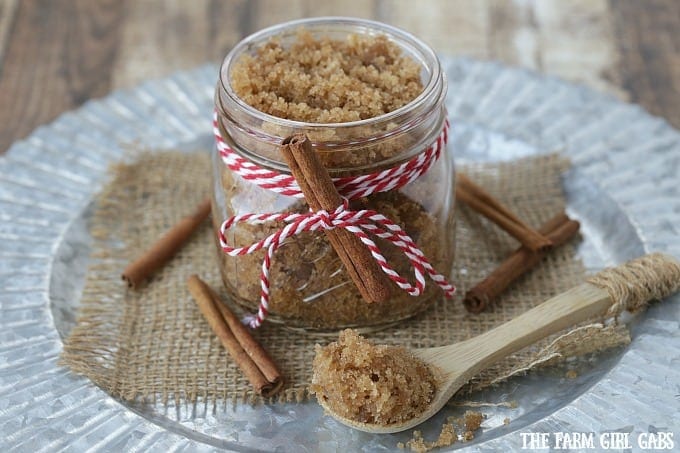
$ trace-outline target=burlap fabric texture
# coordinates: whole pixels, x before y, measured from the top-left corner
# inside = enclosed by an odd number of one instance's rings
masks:
[[[184,249],[141,290],[128,290],[120,278],[123,267],[209,194],[211,173],[208,153],[141,152],[134,163],[113,167],[110,182],[98,196],[90,230],[93,237],[92,258],[82,296],[77,323],[64,345],[63,362],[74,371],[83,374],[114,396],[129,400],[163,403],[170,400],[251,402],[259,399],[211,331],[192,300],[185,283],[189,274],[198,274],[225,297],[216,265],[216,251],[210,222],[206,222]],[[398,325],[368,336],[377,342],[415,347],[432,347],[468,339],[515,317],[552,296],[585,281],[584,269],[574,252],[578,239],[552,252],[540,265],[510,288],[490,310],[476,316],[465,312],[461,299],[466,289],[489,273],[498,263],[518,246],[517,242],[490,222],[464,207],[459,205],[455,271],[453,281],[459,289],[455,299],[441,300],[431,309]],[[536,227],[565,207],[559,176],[569,165],[556,154],[504,163],[471,165],[461,169],[530,224]],[[594,322],[554,336],[508,358],[474,378],[462,392],[484,388],[543,364],[628,343],[628,331],[620,325],[605,326]],[[315,344],[331,341],[331,337],[292,331],[270,322],[253,334],[267,348],[287,379],[285,388],[274,401],[301,401],[307,399]]]

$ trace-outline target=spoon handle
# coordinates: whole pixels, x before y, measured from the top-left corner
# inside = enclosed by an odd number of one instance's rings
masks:
[[[545,337],[597,316],[614,315],[625,309],[636,311],[642,309],[649,300],[667,297],[680,289],[680,263],[671,256],[655,253],[635,259],[615,268],[606,269],[588,280],[592,283],[584,283],[552,298],[504,324],[465,342],[462,352],[458,349],[458,358],[451,357],[450,362],[458,362],[450,371],[466,369],[473,375],[504,357],[532,344]]]
[[[612,303],[606,291],[588,283],[584,283],[552,298],[504,324],[474,338],[474,344],[470,344],[469,353],[464,355],[469,366],[474,366],[473,375],[499,360],[532,344],[537,341],[571,326],[605,313]]]

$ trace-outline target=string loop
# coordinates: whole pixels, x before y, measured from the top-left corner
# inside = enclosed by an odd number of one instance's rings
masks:
[[[221,248],[228,256],[239,256],[253,253],[266,248],[260,276],[261,286],[260,305],[256,316],[248,318],[250,326],[257,329],[268,315],[269,303],[269,273],[273,254],[287,238],[306,232],[343,228],[356,235],[370,251],[373,257],[388,277],[409,294],[415,296],[422,294],[425,286],[425,273],[450,297],[455,293],[455,287],[448,282],[445,277],[436,271],[409,235],[397,224],[378,212],[371,210],[354,211],[349,209],[347,199],[331,213],[325,210],[301,214],[297,213],[281,213],[247,214],[230,217],[221,225],[219,236]],[[231,247],[226,238],[226,231],[240,222],[255,225],[270,222],[284,222],[285,226],[266,237],[246,247]],[[370,235],[387,240],[400,250],[410,262],[414,270],[415,284],[412,284],[391,267]]]

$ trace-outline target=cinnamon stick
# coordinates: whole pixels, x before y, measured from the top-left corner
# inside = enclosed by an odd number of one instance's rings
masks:
[[[461,201],[496,224],[518,240],[523,245],[534,252],[545,250],[552,246],[550,239],[527,225],[512,212],[482,188],[474,183],[465,175],[458,173],[457,178],[456,197]]]
[[[317,211],[322,209],[332,212],[343,202],[328,173],[313,149],[310,141],[305,135],[297,134],[284,140],[280,149],[303,193],[308,204],[312,210]],[[370,303],[386,301],[390,294],[390,282],[370,253],[369,249],[355,236],[347,230],[341,229],[325,230],[327,238],[335,250],[352,280],[366,301]]]
[[[129,287],[136,288],[144,281],[168,262],[187,241],[202,222],[207,218],[210,213],[211,208],[210,199],[206,198],[191,215],[185,217],[168,231],[163,236],[138,258],[124,269],[122,275],[122,279],[126,281]]]
[[[266,397],[272,396],[281,389],[283,382],[281,374],[273,361],[262,347],[252,336],[225,304],[221,302],[214,291],[196,275],[191,275],[187,281],[187,285],[201,312],[210,326],[232,358],[243,372],[257,393]]]
[[[472,313],[480,313],[512,283],[521,276],[537,265],[545,255],[546,251],[533,252],[523,245],[515,251],[505,260],[488,276],[465,294],[464,303],[467,310]],[[540,233],[547,236],[556,247],[565,243],[579,231],[580,223],[569,218],[563,211],[549,220],[538,229]]]
[[[268,381],[272,383],[283,383],[280,371],[269,355],[259,342],[252,336],[247,328],[218,296],[214,290],[204,283],[222,317],[244,350],[253,361]]]

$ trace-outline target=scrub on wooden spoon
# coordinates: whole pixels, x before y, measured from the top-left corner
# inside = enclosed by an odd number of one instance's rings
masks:
[[[584,283],[557,295],[517,317],[474,338],[445,346],[415,349],[411,352],[401,348],[370,345],[353,332],[343,332],[339,342],[317,350],[314,366],[313,389],[321,405],[342,423],[366,432],[381,433],[397,432],[420,424],[437,413],[462,386],[482,370],[513,353],[565,328],[596,317],[617,317],[625,310],[634,313],[645,309],[650,300],[661,300],[680,290],[680,262],[675,257],[659,253],[651,253],[613,268],[606,269],[591,277]],[[437,374],[437,386],[434,385],[433,368]],[[423,362],[411,355],[416,354]]]
[[[340,333],[338,341],[323,347],[317,345],[313,367],[314,371],[311,390],[321,402],[335,413],[344,417],[358,422],[382,425],[389,425],[406,421],[419,415],[429,407],[436,390],[435,376],[429,366],[406,349],[401,347],[372,344],[353,330],[347,329]]]

